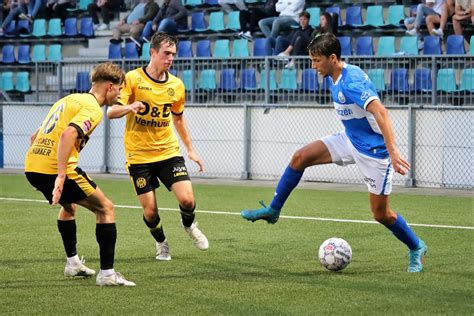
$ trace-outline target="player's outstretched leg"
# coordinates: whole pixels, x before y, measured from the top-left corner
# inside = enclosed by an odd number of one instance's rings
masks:
[[[67,262],[64,271],[64,275],[67,277],[77,277],[75,276],[89,277],[95,275],[95,270],[91,269],[84,265],[85,261],[83,257],[80,260],[77,254],[75,256],[68,258],[67,257]]]
[[[426,244],[425,244],[423,240],[419,239],[419,244],[417,248],[413,250],[409,250],[409,263],[407,271],[410,272],[420,272],[423,270],[424,256],[426,255],[428,248]]]
[[[274,224],[279,220],[280,210],[276,210],[274,209],[270,206],[266,206],[263,201],[258,202],[263,206],[263,208],[251,210],[244,210],[241,212],[241,216],[246,219],[250,221],[254,222],[258,220],[264,220],[271,224]]]

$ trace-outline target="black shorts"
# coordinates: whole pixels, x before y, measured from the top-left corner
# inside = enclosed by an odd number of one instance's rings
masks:
[[[76,168],[73,173],[68,173],[64,185],[59,203],[69,203],[67,204],[75,203],[86,198],[95,192],[97,186],[95,182],[88,177],[86,173],[79,168]],[[43,194],[50,204],[52,204],[52,193],[57,175],[46,174],[33,172],[24,172],[30,184]]]
[[[175,157],[162,161],[150,163],[138,164],[132,164],[127,167],[137,195],[140,195],[148,192],[154,190],[160,186],[160,181],[166,186],[169,191],[171,191],[171,187],[174,183],[182,181],[190,180],[185,163],[184,157],[178,156],[180,157]]]

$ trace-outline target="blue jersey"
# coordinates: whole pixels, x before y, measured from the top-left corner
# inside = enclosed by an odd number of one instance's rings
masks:
[[[344,126],[346,134],[355,148],[360,152],[372,157],[379,158],[388,158],[388,153],[380,129],[372,113],[368,112],[366,108],[369,103],[374,100],[380,100],[373,84],[368,77],[359,67],[352,65],[344,64],[343,70],[336,82],[333,82],[331,76],[333,102],[338,115]]]

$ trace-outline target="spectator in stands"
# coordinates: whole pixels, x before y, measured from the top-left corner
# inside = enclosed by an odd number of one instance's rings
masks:
[[[425,4],[421,3],[418,5],[414,25],[408,27],[412,29],[409,29],[406,33],[412,36],[418,35],[420,27],[424,20],[426,20],[431,15],[430,20],[434,23],[440,23],[443,10],[445,4],[445,0],[426,0]],[[433,23],[430,30],[429,28],[428,30],[431,35],[433,28]]]
[[[474,2],[471,0],[456,0],[455,5],[455,13],[453,17],[453,26],[455,34],[459,35],[463,35],[462,24],[463,22],[470,21],[471,25],[474,25]]]
[[[279,0],[276,4],[276,11],[280,13],[278,17],[273,17],[265,18],[259,21],[259,26],[261,30],[267,38],[271,38],[275,39],[282,31],[289,31],[292,26],[298,26],[299,14],[304,10],[305,0]]]
[[[38,13],[43,3],[43,1],[41,0],[28,0],[27,3],[27,14],[21,13],[19,16],[20,19],[26,19],[32,22]]]
[[[253,9],[249,10],[244,10],[240,11],[239,19],[240,19],[241,32],[237,35],[243,38],[248,40],[252,40],[252,34],[255,30],[260,20],[264,18],[272,17],[276,17],[278,14],[275,7],[277,0],[266,0],[264,7],[257,7]]]
[[[320,15],[320,22],[318,27],[314,29],[313,33],[311,35],[311,40],[315,37],[320,34],[327,33],[332,33],[337,36],[338,19],[337,15],[333,20],[333,16],[329,13],[325,12]]]
[[[3,23],[4,19],[5,16],[8,15],[9,10],[10,2],[9,0],[3,0],[2,3],[0,10],[0,26]]]
[[[60,18],[63,23],[66,18],[67,18],[68,13],[67,9],[70,8],[75,8],[76,6],[76,0],[47,0],[45,9],[45,13],[46,19],[56,18]]]
[[[26,12],[27,8],[27,4],[26,0],[12,0],[5,6],[9,9],[7,15],[3,21],[0,28],[0,35],[3,35],[4,31],[4,30],[10,23],[14,19],[21,14]]]
[[[110,29],[109,23],[112,16],[113,16],[114,12],[119,11],[120,7],[120,0],[97,0],[94,2],[89,4],[87,8],[88,12],[91,16],[93,20],[95,30],[100,31],[106,30]],[[98,13],[99,11],[103,21],[101,24],[99,19]]]
[[[428,24],[428,29],[432,29],[432,31],[431,35],[435,35],[438,36],[443,37],[444,33],[444,29],[447,23],[449,17],[450,17],[454,14],[455,6],[455,0],[446,0],[446,2],[442,12],[439,25],[441,26],[437,29],[434,28],[434,23],[435,25],[434,18],[435,16],[431,15],[426,18],[427,26]]]
[[[309,25],[310,15],[307,11],[304,11],[299,14],[299,20],[300,28],[294,30],[287,36],[278,36],[276,40],[276,46],[279,48],[286,48],[278,54],[278,57],[282,59],[287,59],[291,55],[298,56],[307,55],[307,47],[311,39],[311,35],[313,31],[312,27]],[[290,69],[294,68],[295,64],[294,58],[288,62],[285,68],[290,68]],[[270,38],[267,39],[267,43],[274,40]]]
[[[122,34],[126,33],[130,33],[130,39],[134,41],[138,45],[140,45],[140,36],[144,28],[145,24],[153,19],[156,15],[159,9],[158,4],[151,0],[142,0],[138,3],[137,3],[128,16],[121,20],[119,24],[113,30],[113,37],[112,42],[120,42]]]
[[[152,23],[152,27],[153,33],[157,31],[161,32],[165,32],[169,34],[176,34],[179,29],[187,29],[187,11],[182,4],[180,0],[164,0],[164,1],[158,13],[151,23]]]
[[[243,0],[218,0],[219,5],[221,6],[226,13],[233,11],[231,7],[230,6],[231,4],[236,6],[240,11],[248,11],[247,6],[246,8],[245,1]]]

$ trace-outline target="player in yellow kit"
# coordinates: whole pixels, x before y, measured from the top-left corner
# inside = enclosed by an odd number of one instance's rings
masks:
[[[94,68],[91,75],[92,87],[89,93],[72,94],[61,99],[54,104],[40,127],[31,137],[31,145],[25,158],[25,175],[32,186],[41,191],[50,204],[60,204],[61,208],[59,212],[57,224],[60,232],[67,257],[67,261],[64,273],[67,277],[82,276],[88,277],[94,275],[95,271],[85,266],[84,261],[77,256],[76,242],[76,230],[75,215],[78,204],[92,211],[96,216],[96,237],[100,251],[100,270],[96,279],[96,285],[114,285],[132,286],[136,284],[127,280],[113,268],[117,232],[116,231],[114,207],[112,203],[97,186],[77,165],[80,150],[85,146],[92,132],[101,121],[103,117],[102,106],[114,104],[119,96],[125,73],[117,66],[111,63],[101,63]]]
[[[194,222],[195,201],[191,182],[180,149],[178,140],[173,130],[174,125],[187,151],[188,157],[199,165],[199,171],[203,171],[203,163],[193,148],[186,121],[183,114],[184,109],[185,91],[182,81],[168,72],[176,54],[177,38],[162,32],[158,32],[153,35],[150,45],[151,60],[147,66],[133,70],[127,73],[119,104],[110,107],[107,112],[109,118],[118,118],[126,116],[126,124],[124,137],[125,151],[128,170],[140,203],[143,209],[143,218],[152,235],[156,241],[156,260],[171,260],[169,247],[158,212],[155,191],[159,186],[161,181],[168,189],[174,193],[181,211],[182,225],[198,249],[207,250],[209,246],[206,236],[199,230]]]

